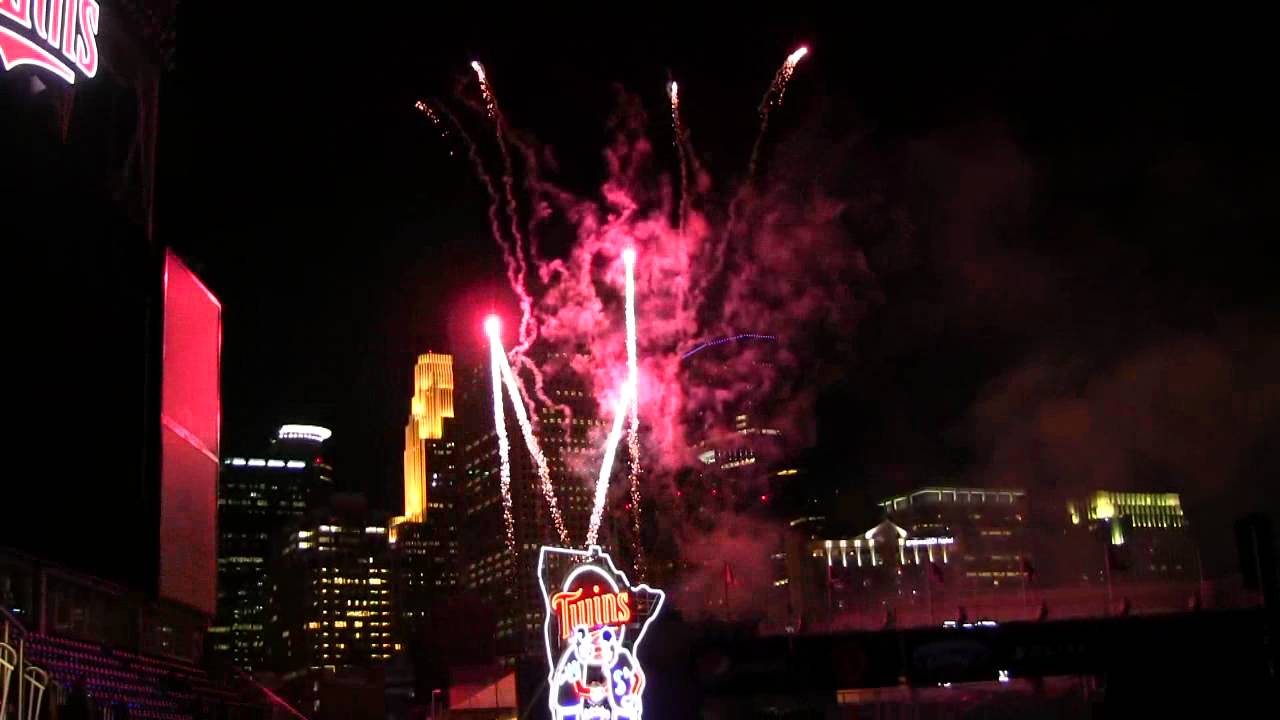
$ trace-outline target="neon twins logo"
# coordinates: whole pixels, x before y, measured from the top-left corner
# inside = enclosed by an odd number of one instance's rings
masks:
[[[99,63],[97,40],[100,16],[100,4],[95,0],[0,0],[0,61],[6,71],[25,64],[41,68],[59,77],[69,84],[75,83],[76,70],[86,78],[92,78],[97,74]]]
[[[587,587],[579,587],[571,592],[558,592],[551,597],[552,610],[556,614],[561,632],[561,640],[568,639],[574,628],[581,626],[620,625],[631,621],[630,592],[601,592],[601,587],[598,583],[591,585],[591,594],[587,595]]]

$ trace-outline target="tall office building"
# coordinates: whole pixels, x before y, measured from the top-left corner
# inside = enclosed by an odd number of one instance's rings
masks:
[[[536,567],[539,548],[545,544],[560,545],[532,461],[511,412],[506,412],[510,449],[512,510],[515,535],[515,553],[508,551],[499,482],[500,466],[497,435],[493,426],[493,390],[488,366],[469,369],[460,384],[459,411],[461,419],[458,453],[459,524],[462,529],[462,564],[458,583],[491,612],[485,618],[494,625],[487,636],[496,655],[509,661],[541,648],[543,606],[537,583]],[[601,454],[596,438],[607,431],[606,422],[596,417],[596,401],[585,384],[571,373],[548,373],[546,391],[552,401],[571,409],[571,417],[558,408],[539,408],[529,414],[536,419],[535,434],[547,459],[560,510],[572,541],[579,544],[586,535],[593,499],[594,480]],[[620,452],[615,472],[625,478],[625,452]],[[607,545],[610,534],[602,528],[601,541]],[[563,355],[550,360],[566,360]]]
[[[883,500],[879,504],[888,516],[912,538],[948,537],[956,542],[949,554],[958,577],[952,582],[974,590],[1018,583],[1023,576],[1023,557],[1029,554],[1030,542],[1026,532],[1029,512],[1026,492],[1018,489],[988,489],[953,487],[925,487],[911,493]]]
[[[410,414],[404,430],[403,473],[404,510],[402,515],[392,519],[389,538],[395,580],[394,607],[399,632],[417,663],[427,662],[432,653],[429,635],[442,619],[438,612],[457,583],[458,551],[453,425],[454,411],[453,357],[448,354],[430,352],[418,355],[414,367]]]
[[[315,510],[288,530],[285,541],[271,562],[268,574],[270,605],[268,627],[270,665],[279,672],[294,673],[325,668],[364,667],[384,663],[397,648],[393,639],[391,578],[387,528],[371,521],[364,497],[333,495],[329,508]]]
[[[323,457],[324,443],[332,435],[327,428],[304,425],[283,425],[264,452],[254,455],[225,457],[222,462],[218,504],[218,604],[216,625],[210,629],[212,653],[248,671],[263,670],[266,657],[266,626],[269,595],[264,574],[284,531],[303,516],[308,508],[326,503],[333,486],[332,469]]]
[[[1125,492],[1098,490],[1083,496],[1068,500],[1066,504],[1067,519],[1071,522],[1067,535],[1080,545],[1092,548],[1094,552],[1086,553],[1082,578],[1094,582],[1106,582],[1108,573],[1112,582],[1119,584],[1146,581],[1186,581],[1194,579],[1199,571],[1196,549],[1188,530],[1179,494],[1166,492]]]
[[[980,608],[989,613],[993,602],[1007,603],[1011,593],[1014,607],[1022,611],[1029,547],[1026,492],[1014,489],[987,489],[933,486],[879,502],[887,518],[870,529],[834,528],[818,515],[793,519],[789,546],[785,549],[787,576],[774,582],[789,588],[787,623],[831,622],[849,627],[876,627],[884,623],[929,624],[957,616],[959,607]]]
[[[404,515],[396,521],[422,522],[427,514],[430,493],[431,465],[429,456],[431,444],[444,438],[444,420],[454,418],[454,399],[453,360],[451,355],[430,352],[419,355],[414,370],[414,389],[409,420],[405,428],[405,443],[403,469],[404,477]]]

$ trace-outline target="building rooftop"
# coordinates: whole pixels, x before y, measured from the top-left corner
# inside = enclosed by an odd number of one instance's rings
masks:
[[[927,486],[909,494],[886,498],[877,504],[887,511],[893,511],[919,504],[951,503],[970,504],[996,503],[1011,504],[1025,499],[1026,491],[1018,489],[993,489],[940,486]]]

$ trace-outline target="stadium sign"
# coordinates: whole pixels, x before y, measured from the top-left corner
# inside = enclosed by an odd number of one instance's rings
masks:
[[[0,0],[0,63],[6,71],[24,65],[42,68],[72,85],[78,74],[89,79],[97,74],[99,63],[97,40],[100,17],[100,4],[95,0]]]
[[[537,572],[545,606],[544,636],[549,672],[548,703],[553,720],[640,720],[643,716],[642,698],[647,679],[637,654],[649,626],[658,615],[666,598],[664,593],[645,584],[633,585],[597,545],[587,550],[541,547]]]

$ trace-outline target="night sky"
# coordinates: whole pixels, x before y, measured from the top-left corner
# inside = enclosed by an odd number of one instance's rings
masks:
[[[795,75],[768,141],[783,158],[792,144],[828,146],[848,162],[827,184],[911,229],[905,238],[856,227],[882,298],[848,338],[854,348],[820,399],[818,463],[832,481],[867,499],[948,476],[991,485],[1160,487],[1180,490],[1217,534],[1235,512],[1275,505],[1280,396],[1280,351],[1272,268],[1263,251],[1276,238],[1275,121],[1258,22],[1120,16],[1084,11],[1045,17],[865,14],[819,17],[758,16],[745,9],[702,16],[635,7],[636,14],[508,15],[493,5],[483,23],[422,9],[338,17],[317,7],[294,15],[256,5],[250,18],[236,18],[219,4],[185,3],[175,65],[161,99],[159,238],[184,254],[224,301],[224,451],[250,450],[282,422],[315,422],[333,427],[340,485],[367,493],[389,510],[398,502],[401,443],[413,354],[431,348],[473,359],[483,348],[477,318],[490,306],[511,303],[485,220],[485,195],[466,165],[411,106],[419,98],[450,97],[473,57],[485,62],[509,122],[555,149],[559,183],[585,194],[602,181],[606,123],[621,85],[648,108],[655,145],[670,148],[664,87],[670,72],[681,82],[684,119],[702,161],[720,181],[740,179],[757,125],[756,105],[783,56],[804,42],[814,51]]]

